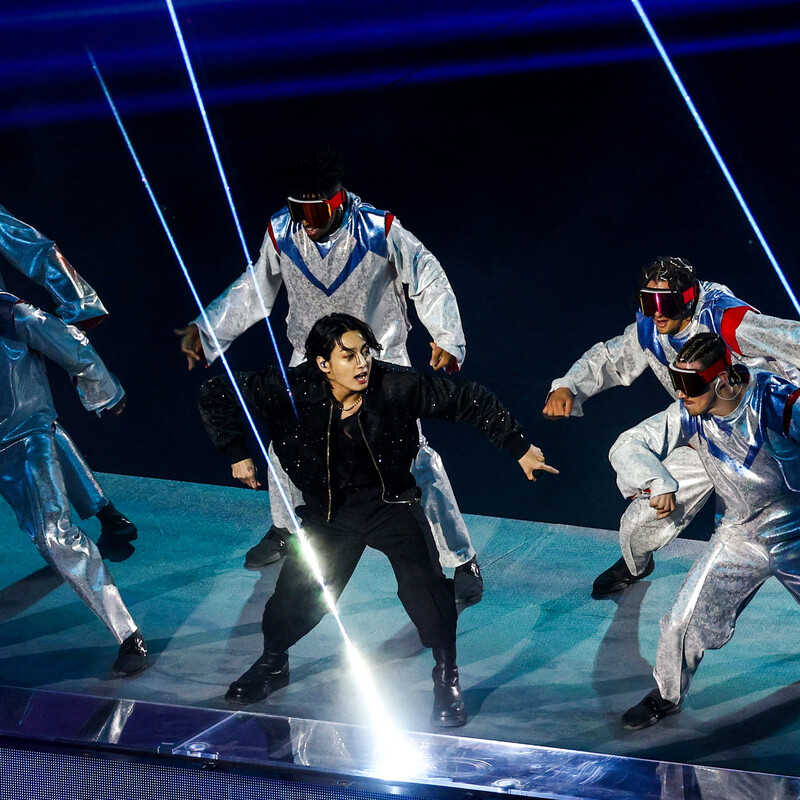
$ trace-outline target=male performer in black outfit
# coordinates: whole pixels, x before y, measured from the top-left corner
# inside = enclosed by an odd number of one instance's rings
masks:
[[[537,471],[558,472],[545,463],[541,450],[527,443],[517,422],[492,393],[475,382],[460,382],[371,359],[371,352],[381,349],[369,325],[347,314],[336,313],[317,320],[306,341],[306,361],[288,371],[298,414],[297,419],[277,369],[236,376],[246,403],[269,422],[275,451],[294,484],[302,491],[305,504],[298,509],[304,531],[317,556],[328,590],[338,600],[367,545],[387,554],[398,582],[398,595],[426,647],[431,647],[435,658],[433,724],[451,727],[465,724],[466,716],[458,680],[455,645],[457,614],[451,581],[444,577],[426,531],[427,522],[419,503],[420,492],[409,470],[420,446],[417,419],[428,417],[467,422],[485,433],[492,443],[511,452],[531,481]],[[317,625],[327,610],[320,588],[303,557],[300,546],[294,539],[263,617],[264,653],[228,690],[227,699],[240,705],[255,702],[289,682],[288,649]],[[200,392],[200,413],[215,446],[230,458],[233,476],[255,490],[260,486],[238,414],[238,402],[226,376],[206,382]]]

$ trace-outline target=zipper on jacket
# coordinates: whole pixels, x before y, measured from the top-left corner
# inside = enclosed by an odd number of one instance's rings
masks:
[[[330,447],[331,431],[333,416],[333,402],[331,402],[330,407],[329,421],[328,425],[326,441],[326,459],[327,477],[328,499],[328,508],[326,522],[330,522],[332,514],[332,496],[331,479],[330,456]]]
[[[388,500],[386,497],[386,489],[384,481],[376,460],[370,447],[362,425],[360,416],[361,408],[357,413],[359,427],[361,431],[363,440],[371,458],[373,464],[379,477],[382,489],[382,501],[388,504],[404,504],[413,505],[415,501],[395,500]]]

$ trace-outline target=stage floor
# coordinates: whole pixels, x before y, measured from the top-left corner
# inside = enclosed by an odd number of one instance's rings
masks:
[[[472,516],[467,519],[487,583],[483,602],[464,611],[459,620],[459,667],[470,721],[457,736],[800,776],[800,657],[800,616],[788,593],[771,580],[744,612],[734,638],[722,651],[706,655],[683,712],[641,732],[624,731],[618,716],[651,688],[659,618],[667,610],[688,567],[704,544],[679,540],[660,554],[651,580],[636,585],[614,600],[593,601],[589,591],[594,575],[619,557],[615,532]],[[120,681],[109,676],[117,646],[104,628],[45,565],[4,504],[0,509],[0,524],[5,532],[0,570],[0,684],[211,709],[231,709],[222,697],[227,687],[261,652],[260,615],[278,574],[278,564],[254,572],[243,569],[244,554],[268,527],[268,494],[238,489],[103,474],[99,478],[116,505],[137,523],[140,534],[132,559],[110,566],[123,595],[149,643],[154,665],[142,676]],[[340,613],[349,634],[374,668],[375,680],[400,728],[430,732],[431,661],[397,601],[392,571],[382,555],[368,551],[340,601]],[[249,710],[290,717],[347,723],[363,722],[363,711],[335,623],[329,618],[290,651],[292,683]],[[100,528],[93,518],[84,527],[94,537]]]

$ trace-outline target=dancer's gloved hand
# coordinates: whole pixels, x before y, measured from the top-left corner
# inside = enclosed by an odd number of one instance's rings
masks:
[[[551,419],[566,418],[570,416],[573,404],[574,394],[566,387],[560,387],[551,392],[542,411],[543,416]]]
[[[106,416],[110,415],[114,416],[118,416],[123,413],[126,405],[127,397],[125,394],[117,403],[110,407],[106,408],[101,412],[102,416]]]
[[[258,480],[257,475],[257,471],[254,463],[251,457],[232,464],[232,476],[249,488],[256,490],[260,488],[261,484]]]
[[[429,364],[435,371],[448,366],[454,358],[453,355],[440,347],[434,342],[430,342],[432,354]]]
[[[183,354],[187,356],[188,368],[191,371],[197,363],[205,361],[205,356],[203,350],[197,325],[193,323],[182,329],[174,329],[174,333],[181,337],[180,347]]]
[[[535,481],[537,477],[536,472],[543,471],[558,475],[560,471],[545,463],[544,455],[540,448],[532,445],[524,456],[518,462],[529,480]]]
[[[656,509],[658,519],[666,518],[674,512],[676,507],[675,498],[675,493],[668,493],[651,497],[649,504],[652,508]]]

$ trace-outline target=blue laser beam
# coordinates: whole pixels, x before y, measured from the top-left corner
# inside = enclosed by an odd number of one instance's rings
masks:
[[[765,253],[796,310],[800,315],[800,303],[747,204],[688,92],[639,0],[631,0],[632,3],[687,106],[753,230]]]
[[[278,364],[295,416],[298,416],[292,392],[270,320],[266,304],[253,267],[230,187],[218,149],[194,71],[172,0],[166,0],[167,6],[204,126],[242,248],[247,266],[265,321]],[[209,326],[209,322],[204,313],[204,323]],[[214,336],[215,348],[219,346]]]
[[[373,716],[379,736],[379,745],[381,756],[381,770],[387,777],[396,776],[398,768],[394,759],[398,753],[404,753],[405,762],[413,765],[418,757],[414,750],[405,743],[405,739],[385,709],[366,662],[360,654],[351,639],[336,608],[336,603],[326,583],[315,553],[278,478],[274,466],[235,378],[227,358],[221,348],[173,235],[157,201],[149,181],[109,90],[91,51],[87,50],[92,67],[160,222],[214,344],[220,354],[220,359],[248,423],[277,486],[313,575],[320,586],[327,606],[339,629],[359,688],[365,697],[365,705]]]
[[[159,205],[141,162],[137,155],[123,122],[91,50],[87,50],[92,67],[139,174],[141,180],[146,190],[193,297],[203,319],[208,328],[210,336],[215,346],[219,351],[221,360],[260,449],[266,460],[294,526],[299,531],[300,525],[293,508],[283,488],[277,478],[277,474],[253,419],[236,381],[228,361],[221,349],[220,343],[211,325],[204,307],[169,226]]]

